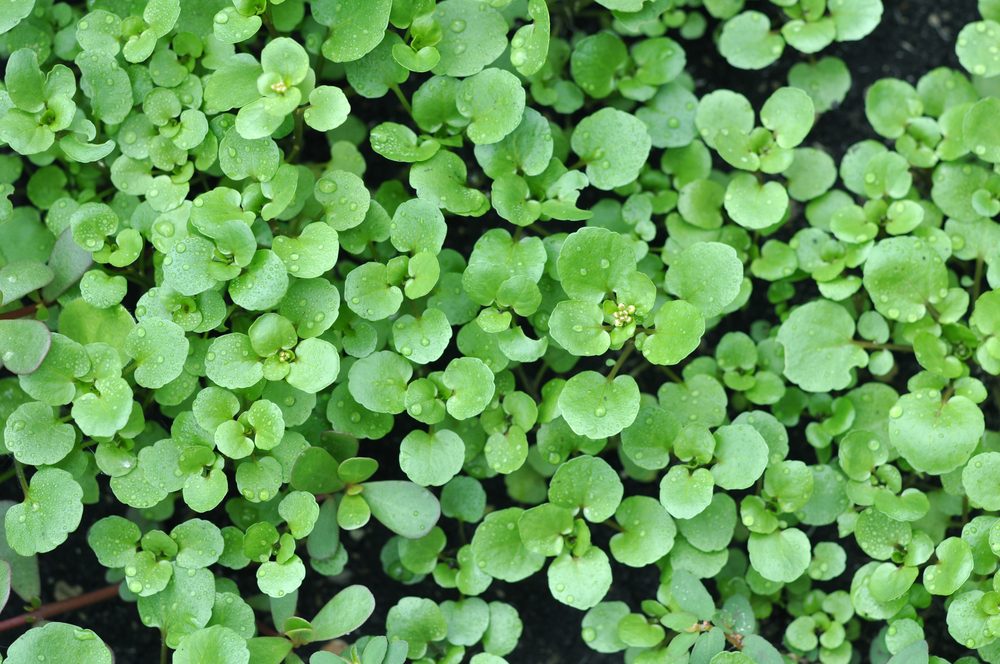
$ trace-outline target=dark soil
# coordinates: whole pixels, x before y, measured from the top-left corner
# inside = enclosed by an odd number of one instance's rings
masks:
[[[958,66],[953,44],[960,27],[977,18],[975,0],[956,0],[946,3],[929,0],[886,0],[887,10],[879,29],[862,41],[837,45],[821,53],[844,58],[854,78],[852,88],[842,107],[822,116],[811,138],[838,158],[855,141],[874,137],[864,116],[864,91],[878,78],[893,76],[914,83],[921,75],[938,66]],[[526,628],[519,647],[508,659],[514,664],[540,664],[621,662],[621,655],[603,656],[588,649],[579,637],[582,613],[553,601],[543,572],[515,585],[495,581],[483,598],[503,600],[517,607]],[[380,608],[364,628],[367,633],[377,633],[384,628],[385,611],[403,595],[420,595],[442,600],[454,596],[428,581],[407,587],[390,580],[382,571],[378,555],[388,534],[377,526],[365,530],[358,540],[344,537],[351,556],[347,572],[335,582],[311,572],[300,594],[301,615],[309,616],[342,586],[356,582],[370,586]],[[104,501],[86,508],[82,526],[55,552],[40,556],[44,603],[51,601],[57,583],[71,584],[84,593],[106,585],[102,569],[86,542],[87,527],[98,519],[119,509],[106,490]],[[686,45],[690,68],[696,77],[699,95],[721,87],[741,91],[758,105],[774,89],[786,84],[788,68],[802,57],[790,49],[779,63],[761,73],[739,71],[727,66],[708,37]],[[160,645],[158,632],[141,626],[134,606],[115,600],[66,615],[61,619],[95,630],[111,647],[120,663],[155,661]],[[658,581],[655,568],[636,570],[615,566],[616,579],[608,600],[621,600],[636,608],[641,600],[655,596]],[[364,446],[364,454],[386,457],[382,468],[396,467],[393,451],[401,432],[396,431],[383,446],[377,443]],[[490,481],[491,504],[503,508],[507,503],[501,479]],[[932,644],[932,653],[953,657],[961,653],[944,651],[955,647],[947,636]],[[20,500],[16,483],[8,482],[0,488],[0,498]],[[241,574],[238,580],[247,597],[255,592],[252,575]],[[0,617],[18,616],[24,608],[14,597]],[[786,623],[777,617],[766,631],[779,636]],[[0,633],[0,648],[5,648],[19,632]],[[863,660],[867,658],[868,644],[856,644]],[[635,492],[650,493],[648,487],[635,487]],[[449,533],[449,542],[459,541],[456,533]],[[608,533],[595,535],[599,544]],[[866,630],[863,641],[875,635]]]

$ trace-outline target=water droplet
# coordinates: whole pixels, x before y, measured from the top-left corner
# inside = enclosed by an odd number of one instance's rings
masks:
[[[214,20],[217,24],[224,24],[228,23],[229,18],[228,14],[224,11],[220,11],[215,15]]]

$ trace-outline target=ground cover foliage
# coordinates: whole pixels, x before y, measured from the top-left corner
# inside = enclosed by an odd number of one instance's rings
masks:
[[[709,664],[1000,662],[1000,440],[996,393],[1000,357],[1000,1],[984,0],[953,44],[961,68],[935,67],[913,84],[887,77],[864,91],[870,134],[838,160],[809,140],[815,122],[846,99],[852,73],[827,47],[868,37],[883,16],[882,0],[95,0],[85,3],[9,0],[0,12],[0,145],[0,436],[13,500],[2,503],[0,598],[35,609],[45,595],[38,557],[55,556],[83,530],[92,574],[115,584],[135,623],[158,633],[161,661],[213,664],[496,664],[540,661],[518,643],[553,626],[520,618],[527,602],[579,610],[573,629],[600,662]],[[110,663],[114,657],[99,633],[73,624],[71,614],[29,628],[8,642],[4,662]],[[685,46],[707,34],[726,63],[755,78],[791,51],[799,60],[760,102],[691,76]],[[377,575],[352,573],[351,553],[379,536]],[[518,585],[539,574],[548,594],[518,595]],[[639,602],[616,599],[623,578]],[[336,589],[313,603],[314,587]],[[386,585],[405,589],[384,603]]]

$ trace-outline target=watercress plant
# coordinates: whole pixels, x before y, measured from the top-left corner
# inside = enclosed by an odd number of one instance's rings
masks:
[[[686,65],[689,43],[710,39],[734,68],[763,70],[791,49],[807,54],[870,34],[884,13],[882,0],[156,0],[8,0],[0,11],[0,145],[0,450],[8,459],[0,547],[0,606],[14,591],[30,612],[3,623],[2,632],[112,597],[135,605],[138,622],[160,634],[161,660],[189,664],[495,664],[536,661],[519,637],[550,629],[522,618],[523,602],[560,603],[579,611],[581,641],[613,662],[714,664],[1000,662],[1000,441],[996,389],[1000,366],[1000,99],[1000,2],[979,0],[982,19],[963,28],[954,46],[963,69],[934,68],[915,83],[885,78],[864,92],[872,136],[833,156],[809,139],[816,120],[846,99],[851,73],[836,57],[802,60],[757,105],[739,92],[696,83]],[[96,632],[54,619],[23,631],[6,649],[6,662],[110,663],[113,655]],[[110,588],[44,605],[39,560],[84,541],[94,557],[78,560],[83,579],[98,565]],[[351,555],[375,550],[384,576],[353,573]],[[518,594],[519,582],[544,574],[550,597]]]

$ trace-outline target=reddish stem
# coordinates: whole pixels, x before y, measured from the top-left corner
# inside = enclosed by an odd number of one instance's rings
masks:
[[[9,619],[0,622],[0,633],[24,626],[36,621],[79,609],[111,599],[118,596],[119,584],[113,584],[106,587],[74,597],[44,605],[34,611]]]
[[[17,319],[26,317],[26,316],[34,314],[38,307],[38,303],[33,303],[18,309],[3,313],[0,313],[0,320],[7,319]]]

